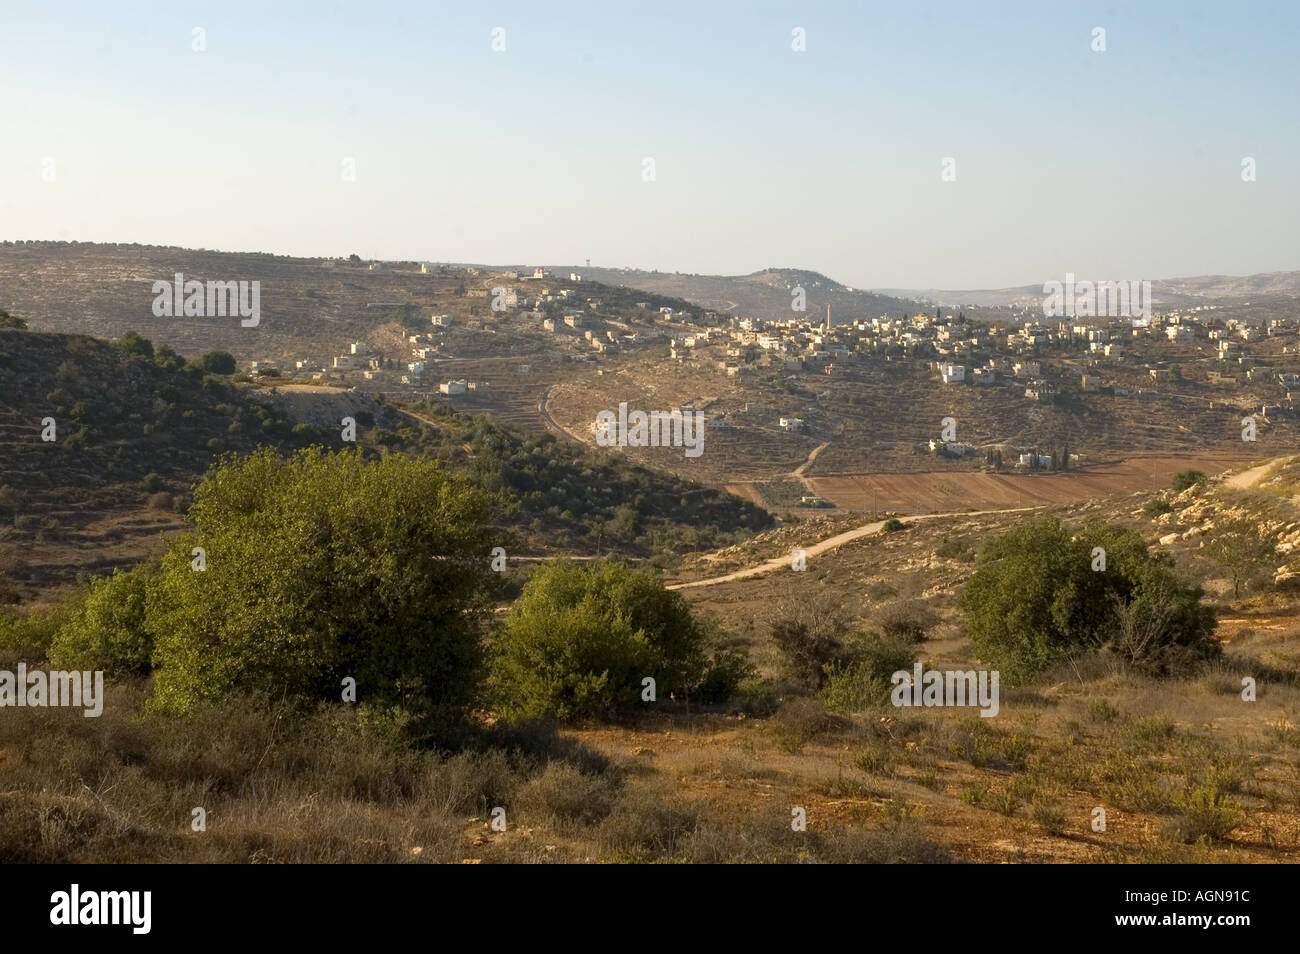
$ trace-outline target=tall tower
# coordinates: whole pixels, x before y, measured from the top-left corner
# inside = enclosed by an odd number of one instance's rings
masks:
[[[828,302],[827,307],[827,314],[825,327],[825,331],[828,332],[830,331],[832,326],[831,311],[831,306]]]

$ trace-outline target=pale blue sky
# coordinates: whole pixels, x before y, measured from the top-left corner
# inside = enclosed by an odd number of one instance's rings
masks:
[[[368,2],[75,3],[4,0],[0,38],[0,237],[122,241],[297,254],[509,263],[572,263],[735,274],[775,265],[813,268],[856,287],[995,287],[1079,275],[1140,279],[1300,268],[1300,129],[1297,124],[1300,4],[1251,2],[801,3],[620,2],[436,3]],[[1241,160],[1255,158],[1259,181],[1241,182]],[[1107,51],[1091,52],[1091,30],[1107,29]],[[956,182],[940,181],[942,158],[956,159]],[[207,51],[191,51],[192,28],[206,28]],[[792,28],[806,29],[807,52],[791,51]],[[655,158],[657,181],[641,181],[644,157]],[[491,50],[493,27],[505,28],[506,51]],[[356,159],[356,182],[341,180],[345,157]],[[54,159],[55,181],[41,179],[46,157]]]

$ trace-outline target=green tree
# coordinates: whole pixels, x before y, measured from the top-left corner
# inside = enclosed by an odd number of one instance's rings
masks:
[[[175,540],[163,560],[163,575],[150,593],[146,618],[155,638],[156,691],[149,704],[155,711],[184,711],[200,700],[219,697],[234,689],[262,691],[295,700],[339,700],[344,678],[355,678],[358,702],[398,703],[450,715],[472,699],[480,670],[480,620],[495,580],[488,553],[503,540],[488,524],[501,502],[461,478],[446,474],[435,461],[414,460],[395,454],[367,462],[358,448],[332,454],[315,447],[286,459],[265,448],[245,457],[225,457],[196,489],[189,513],[196,532]],[[206,570],[193,569],[193,547],[205,549]]]
[[[153,640],[146,627],[146,608],[149,589],[156,578],[156,566],[145,564],[129,571],[115,570],[111,576],[94,578],[77,612],[65,620],[57,631],[50,647],[50,662],[63,669],[104,670],[117,675],[146,675],[150,670]]]
[[[154,347],[152,341],[143,337],[134,331],[128,331],[115,343],[116,347],[130,355],[138,356],[148,359],[154,359]]]
[[[491,671],[494,702],[505,717],[514,719],[603,717],[610,711],[638,704],[644,677],[654,678],[657,698],[693,690],[705,675],[707,630],[692,614],[688,603],[679,595],[665,589],[657,574],[604,560],[581,564],[558,559],[538,566],[493,642]]]
[[[225,351],[214,351],[203,354],[197,363],[205,371],[212,374],[225,375],[233,374],[237,368],[236,360],[233,355]]]
[[[0,308],[0,328],[4,328],[20,330],[26,330],[28,327],[24,319],[14,316]]]
[[[1094,520],[1072,529],[1052,519],[1018,527],[983,544],[977,556],[978,568],[958,598],[977,654],[1013,679],[1028,677],[1072,652],[1098,649],[1107,645],[1124,655],[1116,606],[1126,607],[1140,600],[1138,610],[1149,617],[1156,605],[1167,617],[1150,649],[1161,653],[1174,646],[1185,656],[1204,657],[1216,653],[1213,611],[1200,603],[1201,590],[1179,582],[1167,555],[1151,555],[1139,534]],[[1097,548],[1104,550],[1105,569],[1093,569],[1099,564]]]
[[[1202,472],[1193,468],[1176,473],[1172,479],[1171,488],[1175,494],[1180,493],[1195,485],[1202,484],[1207,480],[1206,475]]]
[[[1256,520],[1242,516],[1218,522],[1211,533],[1207,534],[1206,554],[1228,572],[1234,584],[1234,598],[1240,598],[1241,585],[1275,569],[1278,534],[1259,525]]]

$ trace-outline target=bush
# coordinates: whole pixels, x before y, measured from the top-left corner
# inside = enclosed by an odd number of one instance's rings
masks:
[[[1176,494],[1184,491],[1191,487],[1205,483],[1207,478],[1203,472],[1193,469],[1188,469],[1175,474],[1171,483],[1171,489]]]
[[[229,375],[234,373],[237,367],[236,360],[233,355],[225,351],[213,351],[204,354],[198,359],[197,364],[203,371],[217,375]]]
[[[910,672],[916,658],[913,638],[873,634],[856,639],[851,645],[849,658],[843,662],[827,665],[825,685],[820,695],[827,708],[834,712],[849,714],[873,708],[888,700],[893,674],[901,670]]]
[[[58,633],[79,610],[85,597],[84,593],[78,592],[51,609],[41,612],[34,612],[19,616],[11,616],[0,611],[0,650],[22,654],[47,654]]]
[[[151,360],[154,358],[154,346],[150,340],[141,336],[136,331],[128,331],[113,345],[128,354]]]
[[[884,522],[882,528],[883,532],[889,533],[903,530],[907,527],[902,521],[896,518],[890,518]]]
[[[151,493],[147,499],[147,504],[150,508],[159,510],[170,511],[174,509],[175,505],[175,501],[172,494],[165,492]]]
[[[819,689],[825,682],[827,666],[841,661],[844,653],[844,640],[848,632],[847,620],[835,612],[821,609],[806,603],[788,602],[778,608],[770,624],[770,634],[783,658],[788,678],[806,688]]]
[[[162,490],[164,485],[162,480],[158,474],[151,472],[144,477],[141,481],[141,488],[148,493],[153,493]]]
[[[959,599],[978,656],[998,667],[1007,679],[1023,678],[1041,670],[1072,652],[1094,650],[1106,645],[1135,660],[1161,658],[1168,650],[1184,657],[1209,658],[1220,651],[1212,635],[1215,624],[1213,610],[1201,604],[1201,588],[1184,585],[1174,576],[1172,561],[1167,555],[1151,555],[1137,533],[1093,520],[1072,532],[1053,519],[1018,527],[985,543],[978,556],[978,568],[965,587]],[[1121,609],[1139,621],[1144,635],[1135,643],[1124,636],[1120,615]],[[1093,549],[1105,549],[1106,570],[1093,571]]]
[[[919,601],[908,601],[893,605],[882,611],[876,621],[876,626],[882,635],[891,639],[913,642],[925,641],[931,631],[940,621],[938,614]]]
[[[60,626],[50,646],[50,661],[59,668],[79,670],[104,670],[116,675],[144,675],[150,671],[153,641],[145,626],[148,590],[156,577],[156,568],[146,565],[127,572],[117,570],[109,577],[101,577],[93,580],[79,610]]]
[[[735,697],[743,684],[757,675],[757,671],[744,654],[730,650],[721,650],[714,653],[708,664],[702,681],[696,691],[697,698],[704,704],[723,704]]]
[[[537,567],[494,641],[491,667],[493,700],[503,715],[510,719],[599,717],[640,703],[643,678],[654,677],[658,699],[697,688],[705,671],[705,628],[694,618],[684,597],[665,589],[656,573],[635,571],[606,559],[583,565],[557,559]]]
[[[946,537],[935,549],[935,555],[940,558],[954,560],[959,562],[968,563],[972,562],[974,558],[974,547],[969,541],[957,538]]]
[[[358,702],[400,704],[431,714],[452,715],[473,699],[481,663],[477,619],[495,582],[486,554],[501,538],[488,524],[500,503],[465,480],[444,473],[437,463],[392,455],[367,463],[358,448],[332,454],[315,447],[285,459],[266,447],[244,458],[226,456],[196,489],[189,513],[196,532],[175,540],[163,560],[163,573],[149,595],[146,620],[155,637],[157,674],[151,710],[184,712],[201,700],[224,696],[236,687],[294,701],[339,700],[344,677],[355,677]],[[206,549],[206,570],[198,573],[190,566],[195,545]]]
[[[1155,496],[1146,502],[1143,506],[1141,512],[1148,517],[1155,517],[1163,514],[1172,512],[1174,508],[1163,496]]]

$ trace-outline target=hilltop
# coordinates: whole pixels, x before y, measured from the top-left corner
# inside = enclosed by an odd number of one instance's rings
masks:
[[[797,268],[771,267],[744,276],[720,276],[624,269],[590,268],[580,269],[585,275],[611,286],[621,285],[679,298],[723,316],[750,316],[768,320],[786,320],[797,315],[792,310],[793,290],[802,287],[806,295],[806,315],[824,322],[827,306],[831,306],[832,320],[846,321],[852,318],[881,316],[902,317],[913,314],[918,309],[918,303],[890,295],[849,287],[815,271]],[[996,318],[1001,314],[990,310],[971,317]]]
[[[1212,275],[1150,280],[1153,305],[1163,309],[1190,308],[1205,305],[1250,309],[1274,317],[1300,314],[1300,271],[1279,271],[1240,276]],[[1044,296],[1041,283],[991,289],[918,289],[886,288],[874,289],[877,294],[955,307],[959,306],[993,308],[1006,307],[1041,309]],[[1075,279],[1118,280],[1121,276],[1099,276],[1077,275]],[[1064,275],[1052,275],[1043,280],[1064,281]],[[1126,281],[1133,276],[1123,276]]]

